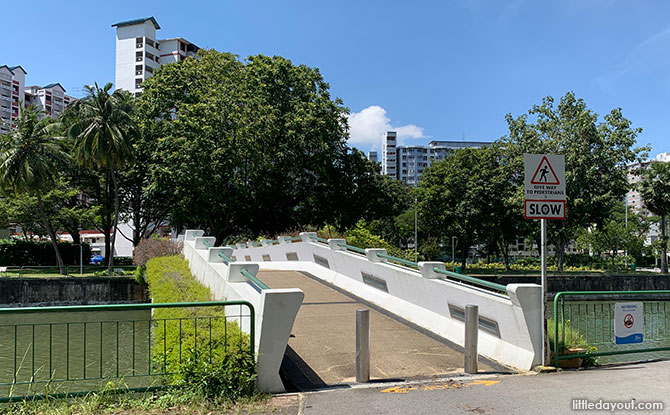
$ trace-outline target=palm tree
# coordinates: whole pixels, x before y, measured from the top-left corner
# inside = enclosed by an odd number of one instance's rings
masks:
[[[63,148],[62,139],[55,134],[61,126],[48,117],[39,119],[42,112],[32,105],[23,109],[10,133],[2,137],[1,143],[0,170],[0,183],[4,189],[10,190],[15,194],[28,194],[37,198],[39,212],[54,248],[59,269],[61,274],[66,274],[65,266],[58,246],[55,232],[47,217],[43,202],[42,195],[52,189],[63,167],[72,159]]]
[[[670,212],[670,163],[666,162],[652,162],[643,173],[644,178],[640,186],[640,194],[647,209],[654,214],[661,217],[661,249],[662,253],[661,264],[661,273],[668,273],[667,252],[666,217]]]
[[[69,128],[69,134],[75,141],[74,155],[77,161],[81,166],[100,171],[112,182],[112,191],[114,195],[114,219],[112,229],[111,242],[107,247],[108,273],[112,271],[114,250],[119,216],[119,190],[117,182],[117,170],[125,165],[133,156],[132,139],[139,134],[138,129],[131,117],[132,106],[131,97],[127,91],[117,90],[110,94],[112,84],[108,83],[101,88],[97,84],[85,86],[87,97],[75,102],[75,110],[78,115],[78,120]],[[109,235],[106,235],[106,241],[109,241]]]

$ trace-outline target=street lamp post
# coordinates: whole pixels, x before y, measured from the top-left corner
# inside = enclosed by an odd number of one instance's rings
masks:
[[[452,242],[452,271],[455,272],[455,242],[456,244],[458,239],[456,236],[452,236],[451,238]]]
[[[80,257],[80,276],[84,275],[83,274],[83,247],[81,231],[82,231],[81,227],[79,227],[78,231],[79,237]]]
[[[418,253],[418,230],[417,205],[417,200],[415,197],[414,216],[414,238],[415,250],[415,254]]]

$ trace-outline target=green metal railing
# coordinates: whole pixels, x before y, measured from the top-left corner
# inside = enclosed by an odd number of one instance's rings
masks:
[[[552,334],[555,340],[553,346],[554,362],[557,368],[561,359],[582,358],[653,352],[670,351],[670,330],[668,310],[670,312],[670,290],[645,291],[598,291],[560,292],[554,297],[553,306],[554,329]],[[614,303],[642,300],[644,309],[643,344],[615,345],[614,330]],[[568,349],[574,347],[588,349],[583,352],[570,353]]]
[[[412,261],[397,257],[385,254],[380,253],[376,255],[378,256],[378,257],[387,259],[407,266],[414,267],[418,269],[418,263]]]
[[[211,364],[229,352],[247,352],[254,356],[255,312],[253,305],[246,301],[213,301],[207,302],[104,305],[53,307],[5,308],[0,310],[3,322],[0,326],[0,403],[47,396],[77,394],[97,390],[109,380],[120,379],[131,390],[153,390],[169,386],[169,376],[181,374],[181,364],[188,359],[203,359]],[[160,311],[164,309],[177,309],[194,308],[186,317]],[[239,314],[226,314],[223,307],[239,306]],[[248,328],[248,336],[240,329],[240,325]],[[8,324],[12,319],[17,321],[13,324]]]
[[[434,267],[433,270],[438,273],[449,277],[455,279],[469,283],[505,293],[507,292],[506,286],[504,285],[491,282],[473,277],[467,275],[455,273],[447,270],[436,267]]]
[[[3,267],[5,271],[0,271],[0,277],[35,277],[56,276],[60,275],[60,268],[57,266],[9,266]],[[89,274],[107,270],[107,265],[85,265],[81,267],[78,265],[67,265],[65,267],[66,275],[78,276],[81,272],[85,274]],[[136,267],[135,265],[116,265],[112,268],[114,272],[123,271],[134,271]]]
[[[250,282],[256,286],[260,290],[266,290],[271,288],[265,284],[254,275],[249,272],[245,267],[239,272],[243,275],[250,280]],[[235,262],[233,259],[227,256],[224,253],[220,252],[217,254],[227,262],[231,263]],[[213,247],[208,241],[203,241],[203,244],[208,247]]]
[[[290,242],[297,241],[301,241],[302,239],[302,237],[289,237],[285,239],[288,241],[292,241]]]
[[[328,243],[328,239],[323,238],[313,235],[309,235],[310,239],[312,239],[320,242],[327,243]]]
[[[359,253],[365,255],[366,255],[366,250],[355,246],[349,245],[345,243],[341,242],[339,242],[338,245],[339,246],[346,248],[348,250]]]

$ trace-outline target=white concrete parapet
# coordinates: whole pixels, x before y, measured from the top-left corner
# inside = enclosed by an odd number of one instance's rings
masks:
[[[195,239],[197,237],[201,237],[205,234],[203,230],[186,230],[184,236],[184,240],[187,241],[191,241]]]
[[[418,262],[419,269],[423,278],[434,279],[442,277],[442,275],[438,273],[433,269],[437,267],[444,270],[446,269],[444,262],[430,262]]]
[[[257,286],[249,284],[249,279],[241,273],[243,268],[251,274],[256,276],[259,266],[256,262],[240,262],[226,263],[217,255],[221,251],[230,257],[234,252],[241,256],[240,251],[268,249],[273,246],[248,248],[245,244],[243,249],[238,246],[235,251],[225,247],[212,247],[208,249],[196,249],[196,239],[201,237],[201,231],[187,231],[189,239],[184,242],[184,255],[194,276],[202,283],[209,287],[214,298],[218,300],[245,300],[253,305],[255,314],[255,349],[257,364],[257,386],[261,392],[284,392],[284,387],[279,374],[279,370],[294,321],[305,295],[300,289],[269,289],[259,290]],[[249,321],[241,318],[238,322],[243,332],[250,333]],[[238,308],[232,308],[226,313],[237,314]]]
[[[333,250],[346,251],[346,247],[339,245],[342,244],[346,244],[346,240],[344,239],[328,239],[328,243],[329,247]]]
[[[299,235],[302,239],[303,242],[312,242],[314,241],[310,238],[313,236],[317,236],[317,233],[315,232],[301,232]]]
[[[218,254],[222,254],[230,258],[233,254],[233,248],[227,247],[209,247],[208,262],[211,263],[221,263],[228,262],[223,258]]]
[[[387,251],[386,249],[374,248],[368,248],[366,249],[365,250],[367,259],[372,262],[387,262],[387,259],[383,258],[381,258],[377,255],[382,254],[387,255]]]
[[[194,239],[195,243],[195,249],[207,249],[214,246],[216,242],[216,238],[214,237],[197,237]]]

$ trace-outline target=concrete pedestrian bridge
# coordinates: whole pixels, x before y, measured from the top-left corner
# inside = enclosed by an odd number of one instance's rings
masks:
[[[511,284],[504,286],[449,272],[438,262],[412,262],[390,256],[382,249],[362,249],[350,246],[342,239],[325,240],[312,233],[302,233],[299,238],[280,237],[275,241],[268,240],[214,248],[214,237],[204,237],[201,230],[188,230],[184,236],[184,253],[194,275],[211,289],[216,299],[245,300],[253,304],[256,316],[255,337],[259,389],[268,392],[284,391],[286,386],[304,390],[353,382],[355,378],[355,335],[356,309],[371,308],[370,335],[370,372],[372,380],[392,380],[431,377],[463,371],[464,309],[467,304],[479,305],[479,339],[480,371],[498,372],[516,369],[526,370],[541,362],[542,325],[540,316],[541,298],[540,286],[533,284]]]

